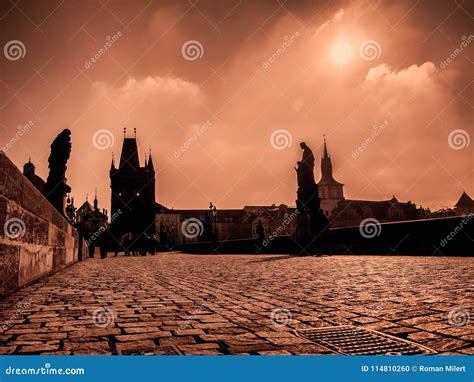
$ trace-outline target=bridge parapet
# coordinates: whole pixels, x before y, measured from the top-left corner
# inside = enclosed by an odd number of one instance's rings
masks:
[[[4,154],[0,152],[0,296],[4,296],[27,284],[62,268],[78,260],[79,236],[72,226],[47,200],[36,188]]]

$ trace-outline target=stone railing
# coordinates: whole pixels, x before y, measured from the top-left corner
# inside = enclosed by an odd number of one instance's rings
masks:
[[[470,215],[432,219],[406,221],[330,229],[327,236],[318,242],[318,249],[320,254],[348,255],[393,255],[438,256],[473,256],[472,252],[474,233],[474,215]],[[188,253],[215,254],[252,254],[256,253],[277,254],[292,254],[301,253],[302,248],[291,236],[280,236],[271,240],[267,239],[265,245],[256,239],[247,239],[210,242],[201,242],[188,244],[181,250]]]
[[[79,236],[72,226],[66,220],[4,154],[0,151],[0,297],[6,295],[27,284],[62,268],[78,260]]]

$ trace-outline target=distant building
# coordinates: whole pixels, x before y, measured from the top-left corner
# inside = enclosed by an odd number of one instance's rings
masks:
[[[259,220],[261,220],[265,230],[265,236],[274,235],[294,235],[296,228],[296,208],[283,205],[275,206],[246,206],[242,209],[216,209],[214,213],[212,209],[186,210],[176,210],[170,209],[156,215],[156,232],[159,233],[162,244],[164,240],[169,248],[182,245],[184,240],[187,244],[199,241],[248,239],[258,237],[256,230]],[[198,222],[198,229],[199,235],[191,235],[183,233],[183,228],[190,219]]]
[[[250,225],[251,235],[252,238],[258,238],[257,227],[260,220],[264,228],[265,237],[271,236],[277,236],[294,235],[296,231],[296,218],[298,213],[296,207],[289,207],[283,203],[278,206],[274,204],[270,206],[245,206],[244,211],[248,219]]]
[[[321,160],[321,178],[318,183],[318,191],[321,202],[321,208],[327,217],[329,217],[340,201],[344,200],[343,188],[343,184],[335,180],[333,176],[332,166],[332,162],[327,149],[326,140],[324,137],[324,148]]]
[[[100,210],[98,206],[98,200],[96,194],[92,206],[87,199],[76,211],[76,225],[83,235],[87,241],[93,233],[100,233],[108,228],[108,221],[107,210],[104,209]]]
[[[374,218],[381,222],[418,219],[419,218],[424,218],[429,211],[419,208],[412,202],[400,202],[393,195],[392,199],[379,201],[361,200],[353,200],[345,199],[343,189],[343,184],[335,180],[333,176],[333,170],[331,157],[328,153],[326,139],[324,139],[324,143],[323,154],[321,160],[321,178],[318,184],[318,190],[321,201],[321,208],[329,219],[331,227],[337,227],[359,225],[362,220],[366,218]]]
[[[381,201],[359,200],[344,200],[339,203],[336,209],[334,209],[330,217],[330,223],[331,227],[353,226],[359,225],[361,221],[367,218],[376,218],[380,223],[394,221],[419,219],[423,217],[423,209],[417,208],[415,204],[411,202],[399,202],[394,195],[391,199]]]
[[[461,216],[470,214],[474,214],[474,201],[464,190],[459,199],[453,208],[448,208],[435,211],[430,213],[428,217],[431,218],[435,218],[453,216]]]
[[[458,217],[460,215],[465,215],[474,213],[474,202],[472,198],[465,192],[464,191],[456,204],[455,203],[454,211]]]
[[[126,235],[134,237],[138,237],[143,234],[150,235],[155,235],[155,214],[167,209],[155,202],[155,172],[151,152],[143,167],[140,166],[136,136],[132,138],[127,138],[124,133],[124,138],[119,166],[117,168],[113,158],[110,170],[111,189],[112,193],[111,202],[111,215],[118,217],[112,221],[111,230],[113,236],[120,240]]]
[[[23,171],[23,175],[40,191],[43,195],[44,193],[45,185],[45,181],[37,175],[35,173],[35,167],[33,163],[32,164],[31,159],[30,158],[28,162],[24,164]]]

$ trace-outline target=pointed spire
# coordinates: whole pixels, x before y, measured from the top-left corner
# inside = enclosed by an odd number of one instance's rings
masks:
[[[326,139],[325,134],[323,134],[324,144],[324,149],[323,158],[329,158],[328,152],[327,150]]]
[[[136,133],[137,129],[135,127],[134,129],[134,138],[136,138]]]
[[[97,192],[97,188],[95,188],[95,192],[94,203],[93,201],[94,205],[94,210],[97,211],[98,209],[98,205]]]
[[[154,171],[154,167],[152,159],[151,150],[151,145],[149,148],[149,156],[147,166],[148,169]]]
[[[124,139],[126,136],[126,127],[124,127],[123,129],[124,135]]]
[[[111,166],[111,170],[114,170],[115,169],[115,165],[114,152],[112,152],[112,157]]]

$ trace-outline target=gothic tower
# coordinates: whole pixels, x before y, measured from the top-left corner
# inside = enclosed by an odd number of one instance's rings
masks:
[[[133,138],[127,138],[125,128],[124,131],[124,138],[120,160],[118,169],[113,158],[110,171],[112,197],[111,202],[111,227],[112,233],[118,241],[126,234],[132,234],[134,238],[139,238],[143,233],[151,235],[155,234],[155,213],[156,209],[155,198],[155,173],[151,153],[143,167],[140,167],[137,143],[136,138],[136,130]]]
[[[344,200],[343,189],[343,184],[335,180],[332,173],[332,162],[327,150],[326,140],[324,136],[324,149],[321,161],[321,178],[318,184],[319,190],[319,194],[321,201],[321,208],[328,217],[341,200]]]

